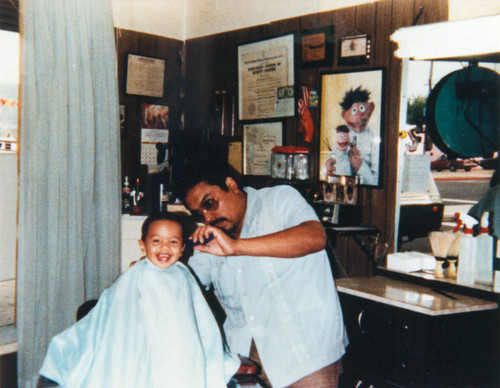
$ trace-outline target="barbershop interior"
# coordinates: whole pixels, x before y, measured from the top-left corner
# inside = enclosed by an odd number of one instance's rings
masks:
[[[0,0],[0,387],[211,387],[500,387],[500,0],[265,0],[89,0]],[[234,323],[221,282],[206,286],[190,258],[169,267],[190,281],[195,315],[193,325],[157,323],[170,320],[166,305],[184,312],[179,298],[160,293],[154,323],[141,314],[141,297],[125,290],[119,312],[113,311],[111,285],[116,294],[141,264],[152,264],[148,234],[154,226],[177,223],[158,218],[144,234],[147,218],[164,213],[177,215],[194,227],[190,242],[203,243],[190,251],[200,264],[202,255],[242,265],[227,275],[238,291],[246,326],[237,337],[227,326]],[[279,240],[281,229],[274,229],[274,213],[297,220],[296,227],[320,225],[321,247],[289,255],[290,247],[316,240],[308,234],[295,234],[295,244]],[[237,174],[243,186],[228,177],[224,187],[202,180],[180,189],[189,177],[188,161],[201,163],[213,159]],[[219,326],[210,345],[229,343],[216,352],[200,339],[207,371],[200,373],[185,332],[187,327],[201,327],[205,319]],[[219,243],[273,237],[274,251],[281,249],[285,254],[216,254],[210,249]],[[226,198],[243,203],[243,229],[233,236],[224,228],[228,220],[209,222],[209,215],[223,212]],[[261,217],[250,226],[251,198],[273,198],[283,192],[266,224]],[[104,336],[113,329],[117,338],[95,345],[91,366],[80,366],[91,356],[81,347]],[[170,380],[157,371],[155,357],[182,374]],[[145,349],[159,338],[158,343],[173,344],[169,355]],[[118,383],[136,368],[143,376],[132,385]],[[103,319],[121,328],[120,317],[127,316],[125,329],[93,327]],[[302,316],[304,295],[320,307]],[[123,361],[109,370],[106,362],[94,366],[111,355]],[[76,314],[91,301],[98,304],[83,318]],[[336,376],[319,381],[333,364]],[[150,332],[147,342],[130,328]],[[321,346],[322,361],[307,346]],[[221,273],[233,264],[212,264]],[[97,368],[107,380],[91,376]],[[199,191],[207,185],[211,198]]]

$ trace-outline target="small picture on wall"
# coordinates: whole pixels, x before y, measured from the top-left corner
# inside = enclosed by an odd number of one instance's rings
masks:
[[[143,104],[141,108],[141,128],[156,129],[169,129],[169,107],[160,105]]]
[[[301,66],[305,68],[310,67],[331,65],[333,58],[333,26],[325,26],[327,27],[316,28],[303,32],[301,36]]]
[[[357,176],[361,185],[380,186],[380,160],[381,152],[384,73],[384,69],[373,69],[366,71],[360,71],[322,74],[321,122],[320,127],[320,170],[319,179],[325,182],[330,175]]]

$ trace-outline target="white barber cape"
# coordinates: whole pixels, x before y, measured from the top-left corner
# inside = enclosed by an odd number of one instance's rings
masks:
[[[63,387],[73,388],[84,387],[149,387],[224,387],[239,366],[239,358],[224,351],[224,347],[219,328],[192,274],[183,264],[177,263],[165,270],[155,267],[148,259],[139,261],[119,277],[117,281],[102,294],[97,305],[87,316],[51,340],[40,374],[59,383]]]

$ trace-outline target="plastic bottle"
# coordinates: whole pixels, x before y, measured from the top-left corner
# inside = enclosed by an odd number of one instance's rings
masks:
[[[129,177],[125,175],[124,182],[122,189],[122,213],[129,213],[131,209],[131,205],[130,188],[128,178]]]
[[[470,285],[474,285],[476,264],[476,240],[473,235],[473,227],[479,222],[470,216],[466,215],[461,215],[461,218],[464,224],[464,235],[461,237],[460,242],[458,264],[457,281],[459,284]]]
[[[493,279],[493,257],[494,239],[489,234],[488,224],[489,212],[484,212],[481,221],[479,234],[476,238],[476,271],[475,278],[476,282],[484,283],[491,286]]]
[[[460,213],[456,212],[455,215],[456,221],[456,225],[453,231],[455,238],[451,244],[447,253],[446,259],[448,263],[448,267],[446,269],[446,276],[450,278],[457,278],[457,266],[459,251],[461,237],[463,236],[463,232],[460,230],[463,224]]]
[[[496,253],[494,261],[494,274],[493,291],[499,293],[500,293],[500,240],[497,240]]]

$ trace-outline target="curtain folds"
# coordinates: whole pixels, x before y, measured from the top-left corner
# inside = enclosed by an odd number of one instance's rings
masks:
[[[118,100],[118,89],[116,56],[110,0],[23,0],[21,9],[22,41],[22,74],[20,152],[17,296],[18,363],[19,387],[34,387],[50,338],[75,322],[75,310],[85,300],[97,297],[119,274],[120,221],[121,217]]]

